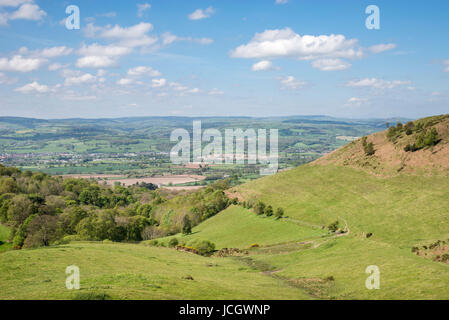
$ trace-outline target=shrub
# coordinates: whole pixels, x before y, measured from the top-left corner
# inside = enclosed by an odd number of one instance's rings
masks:
[[[265,205],[262,201],[258,201],[254,207],[254,211],[257,215],[261,215],[264,214],[265,210]]]
[[[154,247],[158,246],[158,240],[155,239],[147,241],[144,243],[150,246],[154,246]]]
[[[170,239],[170,240],[168,244],[170,248],[172,248],[176,247],[179,243],[178,239],[177,238],[174,238]]]
[[[195,240],[188,245],[196,250],[197,250],[200,255],[208,255],[214,252],[215,250],[215,244],[207,240]]]
[[[265,215],[269,217],[273,215],[274,214],[273,209],[271,205],[268,205],[265,209],[264,211]]]
[[[275,215],[277,219],[281,219],[283,217],[284,213],[284,209],[282,208],[277,208]]]
[[[336,232],[338,230],[339,226],[339,221],[336,221],[332,223],[328,226],[328,230],[332,232]]]

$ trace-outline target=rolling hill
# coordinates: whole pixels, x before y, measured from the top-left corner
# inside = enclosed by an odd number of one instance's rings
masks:
[[[217,248],[237,248],[247,250],[251,244],[258,243],[247,255],[205,258],[168,248],[160,248],[128,244],[76,243],[43,249],[5,252],[0,255],[0,286],[1,298],[78,298],[75,294],[64,289],[64,269],[66,265],[78,263],[84,271],[85,293],[101,291],[112,298],[166,298],[219,299],[224,298],[303,299],[449,299],[449,291],[449,250],[449,163],[447,159],[449,138],[449,116],[438,116],[392,127],[387,131],[359,139],[313,163],[238,186],[228,191],[231,198],[236,197],[244,203],[261,201],[275,208],[282,207],[286,212],[282,219],[260,216],[240,205],[230,207],[195,227],[190,235],[174,235],[179,240],[186,243],[200,239],[214,242]],[[380,271],[380,290],[368,290],[364,284],[367,278],[366,267],[376,265]],[[340,232],[330,232],[328,226],[337,222]],[[185,274],[191,274],[195,280],[184,281]],[[169,237],[158,241],[168,243]],[[212,268],[209,264],[221,266]]]

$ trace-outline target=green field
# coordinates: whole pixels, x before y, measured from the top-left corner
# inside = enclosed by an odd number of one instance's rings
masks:
[[[258,271],[227,258],[208,258],[164,248],[154,248],[141,245],[125,244],[78,243],[68,245],[35,250],[11,251],[2,253],[0,257],[0,299],[83,299],[86,295],[105,296],[111,299],[263,299],[308,299],[309,297],[303,290],[289,285],[284,281],[263,275]],[[81,290],[69,291],[65,285],[66,278],[65,269],[72,264],[80,268]],[[190,276],[194,280],[184,279]]]
[[[8,237],[9,239],[10,229],[0,224],[0,252],[10,249],[11,245],[12,244],[7,243]]]
[[[251,211],[238,206],[232,206],[217,215],[207,220],[203,223],[193,229],[193,233],[187,236],[181,235],[174,236],[179,240],[187,242],[197,239],[211,241],[216,244],[216,249],[226,248],[238,248],[242,249],[250,247],[253,243],[263,246],[288,242],[298,242],[303,240],[321,236],[325,234],[322,230],[309,228],[285,221],[281,220],[277,220],[273,217],[258,216]],[[165,241],[173,237],[161,240]]]

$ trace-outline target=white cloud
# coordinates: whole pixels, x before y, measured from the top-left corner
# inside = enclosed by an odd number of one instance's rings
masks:
[[[199,20],[207,18],[209,18],[215,13],[215,9],[212,7],[208,7],[208,8],[204,10],[202,9],[198,9],[196,10],[187,17],[191,20]]]
[[[50,91],[50,88],[46,85],[41,85],[37,82],[35,81],[33,82],[25,85],[25,86],[15,89],[15,91],[23,93],[34,93],[32,92],[41,93],[46,93]]]
[[[297,90],[302,88],[307,85],[307,82],[295,79],[295,77],[291,76],[287,76],[287,77],[279,79],[281,83],[281,88],[284,89]]]
[[[208,92],[209,95],[223,95],[224,93],[224,92],[216,88],[213,89]]]
[[[28,55],[32,57],[45,58],[43,59],[50,58],[55,58],[63,56],[67,56],[73,52],[73,49],[65,46],[60,46],[58,47],[54,47],[46,48],[39,50],[29,51],[28,48],[24,47],[20,48],[19,53],[22,55]]]
[[[387,89],[392,89],[401,86],[407,86],[411,84],[411,81],[406,81],[396,80],[390,81],[381,79],[373,78],[364,78],[366,79],[362,79],[352,80],[346,83],[346,86],[356,88],[364,88]]]
[[[364,98],[353,97],[347,100],[346,106],[354,106],[359,107],[364,104],[369,100],[365,98]]]
[[[36,21],[40,20],[46,16],[47,15],[45,11],[41,10],[39,6],[35,4],[31,3],[26,3],[22,5],[21,5],[17,11],[12,12],[9,16],[9,20],[15,20],[19,19]]]
[[[160,79],[153,79],[152,82],[152,87],[155,88],[162,87],[166,85],[167,81],[166,79],[162,78]]]
[[[150,36],[146,34],[151,31],[152,31],[154,27],[151,23],[146,23],[142,22],[138,24],[130,27],[122,27],[118,25],[113,26],[113,27],[109,25],[105,27],[98,27],[91,23],[88,24],[84,29],[84,34],[88,37],[96,37],[113,41],[117,41],[117,45],[126,47],[130,48],[141,47],[147,47],[157,42],[158,38],[155,36]]]
[[[194,88],[189,90],[186,92],[195,94],[197,93],[200,93],[201,92],[199,88]]]
[[[185,37],[181,37],[174,35],[169,32],[166,32],[161,35],[163,45],[168,45],[179,41],[195,43],[199,44],[206,45],[213,43],[213,39],[207,38],[199,38]]]
[[[128,85],[133,83],[134,81],[133,79],[127,78],[123,78],[119,80],[118,79],[117,84],[122,85]]]
[[[76,63],[77,68],[105,68],[112,67],[116,65],[117,65],[117,60],[106,56],[88,56],[80,58],[79,58]]]
[[[138,77],[143,76],[155,77],[159,77],[163,74],[162,73],[158,71],[153,69],[152,67],[143,66],[139,66],[128,70],[127,75],[130,76]]]
[[[351,64],[347,62],[340,59],[319,59],[312,62],[312,66],[317,69],[324,71],[336,71],[345,70],[352,66],[351,65]]]
[[[122,46],[114,45],[100,45],[96,43],[95,43],[88,46],[84,45],[78,50],[78,54],[86,56],[101,56],[118,57],[129,54],[132,50],[130,48]]]
[[[283,58],[288,57],[306,60],[329,57],[338,58],[361,58],[363,55],[363,51],[357,47],[358,39],[347,39],[342,35],[325,35],[315,36],[307,35],[301,36],[289,28],[282,29],[268,30],[261,33],[257,33],[249,43],[245,45],[241,45],[231,52],[231,57],[238,58],[257,58],[261,59],[272,58]]]
[[[262,61],[255,63],[252,67],[252,71],[265,71],[273,69],[273,64],[271,61],[267,60],[262,60]]]
[[[398,46],[395,44],[391,43],[389,44],[380,44],[372,46],[368,48],[371,52],[376,54],[379,53],[390,50],[394,49]]]
[[[146,11],[151,8],[151,4],[146,3],[144,4],[137,4],[138,11],[137,16],[139,17],[143,17],[143,16],[145,12]]]
[[[78,85],[89,83],[93,83],[96,82],[97,78],[91,74],[87,73],[83,74],[81,74],[77,76],[67,77],[65,80],[65,86]]]
[[[7,11],[3,10],[0,13],[0,25],[8,25],[8,20],[20,20],[18,19],[27,20],[38,21],[44,18],[47,14],[45,11],[41,10],[39,6],[35,4],[33,0],[0,0],[0,8],[8,7],[15,8],[19,7],[18,9],[11,11]]]
[[[38,58],[25,58],[20,55],[14,55],[11,59],[5,58],[0,58],[0,70],[3,71],[24,72],[22,73],[34,71],[40,68],[46,61],[46,60]]]
[[[27,3],[31,3],[34,1],[32,0],[0,0],[0,7],[17,7],[20,5]]]
[[[275,0],[275,4],[287,4],[289,0]]]
[[[342,59],[359,59],[365,57],[365,52],[379,53],[395,48],[396,44],[381,44],[370,47],[368,51],[360,46],[357,39],[348,39],[343,35],[339,34],[321,35],[300,35],[296,33],[288,27],[283,29],[278,29],[266,30],[260,33],[256,33],[252,39],[247,43],[239,46],[230,52],[231,58],[261,59],[265,60],[279,58],[288,58],[300,60],[311,60],[313,67],[324,71],[345,70],[352,65]]]
[[[100,45],[96,43],[88,46],[84,45],[78,50],[78,54],[82,55],[83,57],[78,59],[76,65],[80,68],[104,68],[111,67],[117,65],[118,58],[119,58],[132,52],[132,49],[127,47],[115,45]]]

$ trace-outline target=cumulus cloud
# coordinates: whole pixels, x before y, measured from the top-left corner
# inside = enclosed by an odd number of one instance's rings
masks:
[[[128,47],[116,45],[102,45],[95,43],[88,46],[84,45],[76,52],[84,57],[77,59],[76,66],[80,68],[104,68],[111,67],[117,65],[118,59],[122,56],[126,55],[132,52],[132,49]]]
[[[150,36],[146,34],[154,29],[153,25],[150,23],[145,23],[143,22],[136,25],[128,27],[122,27],[118,25],[112,26],[100,27],[96,26],[92,23],[88,24],[85,28],[84,32],[87,37],[107,39],[107,40],[116,41],[118,45],[119,45],[131,48],[140,47],[146,47],[151,45],[157,42],[158,38],[154,36]]]
[[[65,86],[78,85],[92,83],[96,82],[97,78],[91,74],[89,73],[84,73],[86,74],[81,74],[74,76],[67,77],[65,80]]]
[[[394,49],[398,46],[395,44],[391,43],[389,44],[380,44],[372,46],[368,48],[370,52],[375,53],[375,54],[390,50]]]
[[[296,33],[290,28],[281,29],[267,30],[261,33],[257,33],[249,43],[238,47],[230,53],[232,58],[257,58],[261,59],[268,58],[280,58],[287,57],[296,58],[304,60],[310,60],[327,57],[340,58],[359,58],[363,56],[363,51],[357,47],[358,41],[355,39],[347,39],[342,35],[324,35],[316,36],[306,35],[302,36]]]
[[[23,93],[46,93],[50,91],[50,88],[46,85],[42,85],[35,81],[33,82],[25,85],[25,86],[15,89],[15,91]]]
[[[274,68],[272,62],[268,60],[262,60],[262,61],[255,63],[252,67],[252,71],[265,71],[270,70]]]
[[[9,20],[25,20],[38,21],[43,19],[47,14],[46,12],[42,10],[39,6],[35,4],[33,0],[0,0],[0,7],[5,7],[16,8],[18,9],[9,10],[1,12],[0,15],[0,25],[7,25]]]
[[[199,20],[207,18],[209,18],[215,13],[215,9],[212,7],[208,7],[208,8],[204,10],[202,9],[198,9],[196,10],[188,16],[190,20]]]
[[[133,83],[134,81],[134,79],[127,78],[123,78],[119,80],[116,83],[119,85],[129,85]]]
[[[152,82],[152,86],[153,88],[157,88],[165,86],[167,84],[167,80],[163,78],[159,79],[153,79]]]
[[[390,81],[381,79],[373,78],[366,78],[362,79],[352,80],[346,83],[346,86],[356,88],[364,88],[387,89],[391,89],[402,86],[409,86],[411,83],[411,81],[406,81],[396,80]]]
[[[30,51],[27,47],[23,47],[19,49],[19,54],[24,55],[31,57],[46,59],[49,58],[55,58],[63,56],[67,56],[73,52],[73,49],[65,46],[58,46],[56,47],[51,47],[38,50],[36,50]]]
[[[367,50],[360,46],[357,39],[348,39],[343,35],[339,34],[321,35],[301,35],[296,33],[288,27],[283,29],[276,29],[266,30],[260,33],[256,33],[254,37],[247,43],[239,46],[230,52],[232,58],[258,59],[269,60],[267,59],[286,58],[312,61],[312,66],[320,70],[327,71],[345,70],[352,65],[345,60],[363,58],[367,52],[378,53],[392,49],[397,46],[393,44],[383,44],[372,46]]]
[[[139,17],[143,17],[144,13],[151,8],[151,4],[146,3],[144,4],[137,4],[138,11],[137,16]]]
[[[28,58],[21,55],[14,55],[11,59],[5,58],[0,58],[0,71],[5,71],[20,72],[24,73],[34,71],[40,68],[46,61],[46,60],[39,58]]]
[[[312,66],[317,69],[324,71],[338,71],[347,69],[352,66],[351,65],[351,64],[347,62],[340,59],[319,59],[312,62]]]
[[[163,74],[157,70],[155,70],[151,67],[145,66],[139,66],[128,70],[127,74],[128,76],[137,77],[144,76],[155,77],[159,77]]]
[[[369,100],[365,98],[352,97],[350,98],[349,98],[346,104],[346,106],[354,106],[359,107],[366,103]]]
[[[281,88],[284,89],[297,90],[302,88],[307,85],[307,82],[295,79],[295,77],[293,76],[287,76],[287,77],[279,79],[281,84]]]

